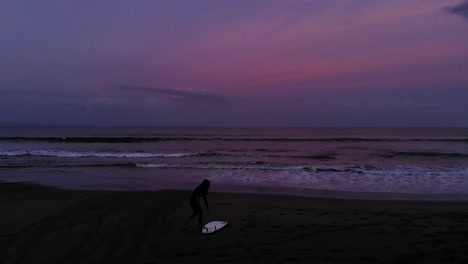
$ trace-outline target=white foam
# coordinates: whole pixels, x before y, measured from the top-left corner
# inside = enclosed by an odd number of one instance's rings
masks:
[[[299,171],[285,170],[251,174],[233,170],[215,173],[209,178],[215,181],[229,185],[250,185],[261,187],[282,187],[304,189],[317,189],[343,191],[364,192],[382,192],[405,193],[437,194],[444,193],[468,193],[468,183],[465,176],[468,175],[468,168],[464,167],[454,167],[440,168],[433,171],[429,168],[396,166],[387,168],[378,168],[359,173],[343,168],[339,171],[332,171],[318,172],[315,170]]]
[[[279,167],[263,165],[248,165],[240,164],[238,165],[220,164],[213,163],[203,164],[154,164],[150,163],[146,164],[141,163],[137,163],[135,167],[148,168],[173,168],[178,169],[176,168],[183,169],[205,169],[228,170],[262,170],[285,171],[300,171],[305,168],[302,166],[289,166]]]
[[[226,185],[241,185],[263,187],[280,187],[304,189],[317,189],[341,191],[367,192],[417,193],[426,194],[457,193],[468,193],[468,183],[465,178],[468,173],[468,167],[441,167],[435,168],[408,166],[392,166],[386,167],[364,166],[318,166],[314,167],[294,166],[274,167],[266,165],[249,165],[209,164],[151,164],[141,165],[141,167],[185,169],[208,169],[203,174],[216,182]]]
[[[134,166],[141,168],[166,168],[170,166],[166,164],[138,164],[138,163]]]

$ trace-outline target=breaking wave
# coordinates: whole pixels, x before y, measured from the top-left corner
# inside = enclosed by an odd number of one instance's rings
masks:
[[[1,151],[0,156],[40,156],[63,157],[68,158],[91,157],[102,157],[125,158],[156,158],[160,157],[167,158],[177,158],[189,156],[194,155],[187,153],[142,153],[138,152],[134,153],[124,153],[102,152],[81,152],[65,151],[43,150],[33,150],[29,151],[25,150],[19,150],[17,151]]]
[[[227,170],[259,170],[282,171],[298,171],[316,174],[337,174],[372,175],[466,175],[468,172],[468,167],[444,167],[432,168],[426,167],[404,166],[381,167],[369,165],[359,166],[309,166],[305,165],[301,166],[279,166],[272,164],[255,163],[253,164],[237,164],[215,163],[178,164],[150,163],[135,163],[134,166],[138,168],[157,168],[180,169],[204,169]]]
[[[292,156],[286,155],[266,154],[268,153],[257,155],[259,154],[243,153],[241,154],[225,152],[214,152],[184,153],[157,153],[135,152],[81,152],[69,151],[47,150],[16,150],[14,151],[0,151],[0,156],[43,156],[67,158],[82,158],[91,157],[114,158],[173,158],[196,157],[204,157],[208,158],[223,157],[238,157],[251,158],[255,157],[274,158],[282,157],[287,158],[297,158],[308,159],[323,160],[323,161],[336,159],[333,154],[313,155],[294,155]]]

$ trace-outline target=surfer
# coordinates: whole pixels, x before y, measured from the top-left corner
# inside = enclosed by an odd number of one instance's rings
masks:
[[[202,219],[203,215],[202,208],[200,204],[200,198],[204,197],[203,198],[208,211],[210,211],[207,199],[207,194],[211,183],[210,181],[205,179],[192,193],[192,194],[190,198],[190,205],[194,212],[193,213],[190,217],[185,223],[186,226],[194,217],[198,215],[198,224],[201,228],[203,227],[202,223]]]

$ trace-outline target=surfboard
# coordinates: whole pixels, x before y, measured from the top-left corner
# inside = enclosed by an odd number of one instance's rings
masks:
[[[226,226],[228,222],[224,221],[214,221],[207,223],[202,229],[202,233],[206,234],[215,232],[219,230],[225,226]]]

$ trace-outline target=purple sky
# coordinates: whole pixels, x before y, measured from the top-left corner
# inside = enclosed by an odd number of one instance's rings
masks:
[[[398,0],[386,1],[364,0],[316,0],[312,1],[260,0],[135,1],[131,0],[98,1],[86,0],[55,1],[47,0],[0,0],[0,125],[202,126],[468,126],[468,2],[459,0]]]

